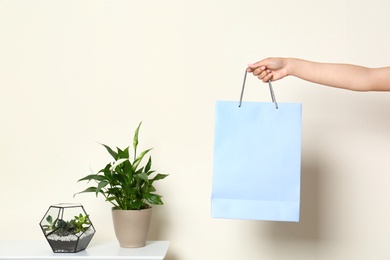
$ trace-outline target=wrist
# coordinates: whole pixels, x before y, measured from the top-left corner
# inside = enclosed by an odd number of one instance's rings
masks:
[[[285,64],[286,76],[291,76],[295,75],[294,73],[294,69],[296,66],[295,67],[296,59],[294,58],[285,58]]]

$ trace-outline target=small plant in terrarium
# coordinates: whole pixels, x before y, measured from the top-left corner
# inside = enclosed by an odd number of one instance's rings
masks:
[[[61,252],[63,253],[70,252],[74,253],[85,249],[91,240],[95,232],[95,230],[91,222],[82,205],[78,204],[58,204],[50,207],[40,223],[41,228],[47,240],[52,248],[53,252]]]
[[[42,226],[42,227],[46,233],[52,232],[53,231],[57,234],[61,236],[66,236],[70,234],[76,235],[80,233],[81,234],[87,230],[87,229],[91,224],[87,215],[84,216],[81,212],[78,216],[74,216],[74,218],[69,221],[67,221],[60,219],[55,219],[53,222],[53,218],[50,214],[46,218],[46,222],[49,224],[43,225]]]

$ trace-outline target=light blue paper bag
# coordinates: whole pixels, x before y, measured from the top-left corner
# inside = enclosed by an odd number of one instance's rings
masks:
[[[295,103],[280,103],[276,110],[274,103],[250,102],[244,102],[240,108],[237,102],[229,101],[216,101],[214,152],[214,165],[212,187],[212,217],[219,218],[283,221],[299,222],[300,197],[301,135],[301,104]]]

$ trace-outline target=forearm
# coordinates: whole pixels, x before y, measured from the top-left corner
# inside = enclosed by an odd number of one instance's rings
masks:
[[[369,91],[373,90],[382,91],[390,91],[390,67],[385,68],[373,69],[355,65],[345,64],[321,63],[292,58],[288,58],[286,61],[286,67],[288,75],[292,75],[311,82],[334,87],[359,91]]]

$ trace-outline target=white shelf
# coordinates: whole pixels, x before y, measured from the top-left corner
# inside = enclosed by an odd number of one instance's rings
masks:
[[[0,241],[0,259],[15,260],[24,260],[22,259],[37,260],[51,259],[60,260],[66,259],[79,260],[115,260],[119,259],[134,260],[163,260],[168,250],[169,245],[169,241],[148,241],[145,247],[139,248],[121,248],[117,241],[105,241],[97,242],[91,241],[91,242],[86,249],[77,253],[53,253],[50,246],[46,240],[42,240],[38,241]]]

